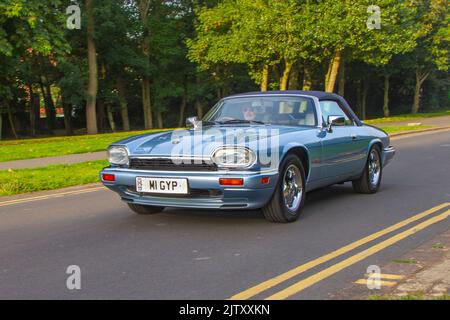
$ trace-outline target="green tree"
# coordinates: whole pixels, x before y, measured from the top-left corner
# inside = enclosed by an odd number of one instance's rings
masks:
[[[47,93],[50,91],[48,82],[42,83],[48,72],[42,72],[42,68],[35,68],[36,65],[45,65],[53,72],[57,57],[67,54],[71,49],[64,35],[65,15],[61,9],[64,2],[57,0],[40,1],[36,0],[5,0],[0,3],[0,56],[3,82],[6,84],[0,92],[0,100],[7,112],[13,134],[17,136],[12,119],[13,106],[22,105],[17,99],[24,95],[25,103],[30,106],[30,121],[33,135],[36,121],[32,103],[34,83],[40,83]],[[46,103],[47,109],[51,107],[51,101],[47,94]],[[36,71],[41,73],[36,75]],[[55,110],[47,110],[53,112]]]
[[[200,7],[197,11],[198,22],[196,29],[197,33],[195,40],[189,41],[190,55],[191,60],[197,62],[203,70],[213,69],[216,64],[244,63],[248,66],[250,75],[261,87],[262,92],[269,88],[269,68],[282,62],[284,70],[278,84],[282,90],[287,89],[289,76],[293,66],[299,59],[306,56],[308,41],[306,36],[302,37],[307,29],[308,21],[303,9],[304,3],[298,1],[258,0],[254,1],[246,0],[238,1],[226,0],[219,3],[216,7],[210,8],[206,6]]]
[[[338,1],[325,0],[320,2],[315,8],[317,18],[317,32],[320,39],[318,43],[323,50],[324,55],[331,58],[325,80],[325,90],[331,93],[334,89],[340,67],[344,58],[361,60],[367,63],[380,66],[388,63],[394,55],[410,51],[414,48],[418,30],[418,26],[413,23],[419,6],[413,3],[393,0],[381,0],[376,2],[381,14],[380,29],[370,28],[366,24],[370,16],[368,9],[372,2],[364,0]]]
[[[420,19],[422,26],[421,34],[418,40],[416,49],[409,55],[405,58],[405,62],[412,66],[415,71],[415,86],[413,102],[411,110],[412,113],[418,113],[420,106],[420,98],[422,86],[424,82],[434,70],[448,71],[450,63],[449,59],[450,37],[450,15],[449,11],[450,3],[448,0],[433,0],[425,2]]]

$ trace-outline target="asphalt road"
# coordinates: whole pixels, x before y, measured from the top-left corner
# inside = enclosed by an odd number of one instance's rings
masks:
[[[433,207],[450,201],[450,131],[394,139],[392,143],[398,150],[392,163],[385,168],[381,191],[374,195],[361,195],[353,192],[350,184],[329,187],[308,194],[304,212],[298,222],[290,224],[274,224],[265,221],[259,211],[225,213],[190,210],[167,210],[161,214],[150,216],[136,216],[111,192],[99,188],[82,193],[68,194],[58,197],[26,200],[30,195],[17,198],[22,200],[14,202],[4,198],[0,201],[0,299],[225,299],[240,293],[249,298],[264,299],[280,293],[288,299],[326,299],[353,281],[362,277],[370,264],[381,266],[450,227],[450,218],[442,218],[427,224],[428,219],[438,217],[450,207],[443,206],[413,222],[394,229],[348,250],[337,250]],[[66,285],[68,265],[78,265],[81,271],[81,290],[67,290]],[[426,224],[402,239],[399,235],[420,223]],[[278,283],[274,277],[295,269]],[[262,283],[263,289],[247,289]],[[385,246],[373,247],[384,240]],[[363,251],[371,254],[357,256]],[[330,251],[335,254],[324,258]],[[315,258],[323,257],[319,264]],[[272,278],[272,284],[264,282]]]

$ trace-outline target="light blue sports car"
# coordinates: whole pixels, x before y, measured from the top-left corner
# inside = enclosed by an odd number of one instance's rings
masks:
[[[160,212],[166,207],[209,209],[261,209],[266,219],[275,222],[291,222],[297,220],[304,206],[306,193],[314,189],[351,180],[354,188],[359,193],[376,193],[380,186],[383,168],[393,157],[396,151],[390,144],[389,136],[382,130],[362,123],[343,98],[335,94],[316,91],[272,91],[246,93],[230,96],[220,100],[200,121],[195,118],[188,118],[188,129],[168,131],[131,137],[111,144],[108,149],[110,166],[99,172],[104,185],[119,194],[132,210],[140,214],[151,214]]]

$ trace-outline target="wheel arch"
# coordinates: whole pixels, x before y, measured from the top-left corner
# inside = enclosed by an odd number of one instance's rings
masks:
[[[303,145],[289,145],[284,148],[284,150],[282,156],[280,160],[280,164],[282,163],[285,157],[289,154],[294,154],[299,157],[301,161],[304,168],[305,174],[305,181],[308,181],[308,179],[310,175],[310,161],[308,149]]]
[[[380,138],[375,138],[377,139],[374,139],[369,143],[367,151],[367,158],[369,155],[369,153],[373,146],[378,146],[380,153],[380,157],[382,162],[383,156],[383,143]],[[383,162],[382,165],[384,165]]]

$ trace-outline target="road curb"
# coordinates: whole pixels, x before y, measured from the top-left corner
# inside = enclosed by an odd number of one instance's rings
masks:
[[[0,196],[0,206],[5,203],[16,201],[20,201],[35,198],[39,198],[52,197],[56,196],[60,194],[67,194],[81,192],[87,192],[91,190],[96,190],[104,185],[99,182],[94,183],[86,184],[72,186],[58,189],[47,190],[31,192],[14,195],[6,196]]]
[[[388,135],[392,138],[401,137],[411,135],[432,132],[445,131],[450,130],[450,126],[446,127],[441,127],[425,129],[410,131],[401,132],[395,133]]]

